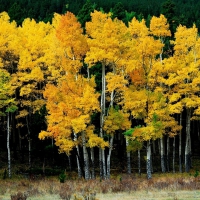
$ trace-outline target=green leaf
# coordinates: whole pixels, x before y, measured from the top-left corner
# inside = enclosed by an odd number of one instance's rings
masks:
[[[16,111],[18,108],[16,105],[12,105],[8,107],[5,112],[9,113],[10,111],[12,113]]]

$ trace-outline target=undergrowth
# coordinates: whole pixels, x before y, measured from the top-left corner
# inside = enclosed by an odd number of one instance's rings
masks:
[[[97,178],[94,180],[89,180],[77,179],[73,177],[73,179],[68,179],[63,183],[61,183],[58,177],[45,178],[42,180],[16,179],[0,179],[0,195],[4,195],[6,192],[11,194],[11,200],[27,200],[31,197],[40,195],[51,194],[59,194],[60,198],[64,200],[86,200],[97,200],[96,195],[97,193],[101,194],[112,193],[126,192],[141,191],[164,190],[168,191],[187,190],[200,190],[200,176],[197,176],[197,172],[194,172],[190,174],[182,173],[172,174],[168,173],[162,174],[155,174],[151,180],[147,180],[145,175],[132,175],[122,174],[119,176],[112,177],[108,180],[104,180]]]

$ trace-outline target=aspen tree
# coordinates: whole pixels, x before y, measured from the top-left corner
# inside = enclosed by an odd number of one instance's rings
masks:
[[[100,128],[99,135],[103,138],[107,133],[104,127],[105,119],[106,115],[109,115],[109,109],[110,108],[114,106],[117,94],[121,94],[123,90],[124,86],[126,82],[124,79],[125,75],[125,61],[127,54],[127,28],[123,22],[116,19],[112,20],[109,14],[102,13],[102,12],[95,11],[91,15],[91,22],[86,22],[86,32],[88,36],[88,44],[90,48],[86,55],[85,61],[90,67],[97,63],[101,63],[102,67],[102,77],[101,100]],[[113,143],[114,134],[113,133],[109,136],[110,140],[109,152],[107,158],[107,165],[106,163],[105,154],[104,150],[100,150],[99,154],[100,158],[100,167],[103,170],[100,170],[100,174],[104,179],[109,178],[110,174],[110,160]],[[106,104],[110,105],[108,109],[106,108]],[[107,96],[110,95],[110,97]],[[105,111],[108,110],[108,112]],[[108,134],[109,135],[109,130]]]

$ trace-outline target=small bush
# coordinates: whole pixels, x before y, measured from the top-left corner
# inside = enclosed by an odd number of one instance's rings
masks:
[[[64,183],[66,181],[67,175],[66,176],[65,172],[62,172],[59,176],[60,183]]]

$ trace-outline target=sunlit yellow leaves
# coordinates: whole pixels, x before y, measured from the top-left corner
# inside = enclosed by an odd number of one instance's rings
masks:
[[[5,70],[1,69],[0,70],[0,116],[5,115],[5,112],[15,112],[17,108],[16,106],[17,102],[16,101],[14,97],[13,99],[13,94],[14,94],[16,87],[12,85],[11,78],[10,74]]]
[[[68,73],[67,75],[63,76],[63,78],[59,80],[59,82],[57,86],[50,84],[47,85],[43,96],[47,99],[47,108],[49,114],[47,118],[48,126],[48,131],[52,136],[55,140],[55,144],[59,146],[60,151],[69,154],[72,149],[75,145],[74,141],[72,139],[73,134],[77,134],[82,133],[88,134],[88,138],[89,140],[91,135],[94,139],[93,130],[89,128],[91,121],[91,114],[95,112],[99,111],[99,104],[98,100],[99,94],[95,92],[94,88],[95,86],[93,77],[91,80],[80,75],[76,76],[73,74]],[[96,143],[91,138],[89,146],[97,145],[103,148],[106,146],[102,139],[96,137],[97,140]],[[48,137],[45,134],[41,133],[41,138]]]
[[[180,55],[185,54],[192,48],[194,48],[197,38],[197,29],[195,25],[191,28],[187,28],[184,26],[180,25],[177,29],[177,30],[175,34],[175,43],[174,41],[175,46],[174,48],[176,55]]]
[[[168,25],[167,20],[164,15],[161,14],[160,17],[157,17],[153,16],[150,22],[150,30],[153,35],[161,38],[169,36],[171,36],[171,34],[169,28],[169,23]]]
[[[125,91],[124,98],[124,107],[123,107],[126,111],[130,111],[133,116],[133,117],[137,118],[141,118],[145,117],[147,113],[146,112],[147,94],[145,90],[138,91],[130,88],[129,90]]]
[[[86,38],[83,34],[83,30],[75,15],[69,12],[65,13],[67,14],[61,16],[58,24],[56,27],[56,35],[58,39],[60,47],[61,46],[62,47],[63,61],[66,62],[65,67],[65,71],[71,70],[73,69],[75,73],[78,73],[80,69],[81,65],[80,61],[82,61],[83,57],[86,53],[88,49]],[[68,61],[69,62],[71,63],[69,65]]]
[[[118,75],[111,73],[107,73],[106,77],[107,85],[107,91],[111,92],[115,90],[118,91],[123,91],[125,87],[125,86],[128,82],[129,81],[125,80],[123,76]]]
[[[41,140],[44,140],[46,138],[51,138],[52,137],[51,133],[50,133],[46,131],[41,131],[39,134],[38,138]]]
[[[120,110],[114,110],[116,109],[112,108],[109,110],[109,114],[106,118],[105,116],[104,129],[105,130],[107,134],[113,134],[118,130],[125,130],[130,128],[131,124],[129,119],[127,118],[129,118],[129,114],[122,113],[124,112]]]
[[[82,115],[74,119],[72,119],[72,127],[75,133],[81,133],[79,132],[85,131],[86,128],[88,123],[90,122],[90,118],[89,115]]]
[[[109,146],[108,142],[104,141],[104,139],[100,137],[99,138],[96,134],[92,133],[90,134],[88,134],[89,140],[88,138],[87,145],[91,148],[95,147],[99,147],[103,149],[104,149],[104,148]]]
[[[134,17],[130,23],[129,21],[129,30],[133,38],[135,38],[135,39],[147,36],[149,33],[149,31],[145,23],[145,21],[143,18],[141,22],[140,22]]]
[[[169,113],[172,114],[178,114],[182,112],[183,108],[183,104],[180,102],[178,102],[174,104],[169,104],[168,109],[169,107]]]
[[[15,21],[10,22],[10,18],[8,14],[5,12],[1,12],[3,13],[0,13],[0,46],[0,52],[2,53],[6,51],[12,51],[17,49],[16,43],[17,39],[17,26]]]
[[[173,93],[173,94],[169,96],[169,103],[173,103],[178,101],[181,97],[181,94],[179,93]]]
[[[112,64],[119,65],[119,66],[124,65],[123,61],[125,57],[124,57],[127,52],[127,46],[125,46],[125,45],[127,41],[127,28],[124,23],[116,19],[114,20],[111,19],[109,14],[107,14],[97,11],[93,11],[95,12],[91,14],[92,19],[91,22],[87,22],[86,25],[86,32],[88,36],[88,44],[90,49],[89,50],[86,55],[85,61],[91,66],[97,62],[101,62],[105,64],[106,65]]]
[[[19,118],[23,118],[28,115],[28,111],[24,109],[25,110],[21,110],[19,111],[17,117],[16,115],[17,120]]]
[[[33,91],[35,87],[35,85],[30,84],[26,84],[28,85],[24,85],[21,89],[20,92],[20,96],[29,96]]]
[[[70,139],[66,139],[66,138],[64,135],[63,137],[59,137],[55,139],[55,145],[59,147],[59,153],[67,153],[65,154],[70,155],[70,153],[74,147],[75,146],[75,142]]]
[[[30,77],[34,79],[32,80],[38,81],[36,82],[40,82],[44,80],[44,76],[42,71],[40,67],[35,67],[31,72]]]

